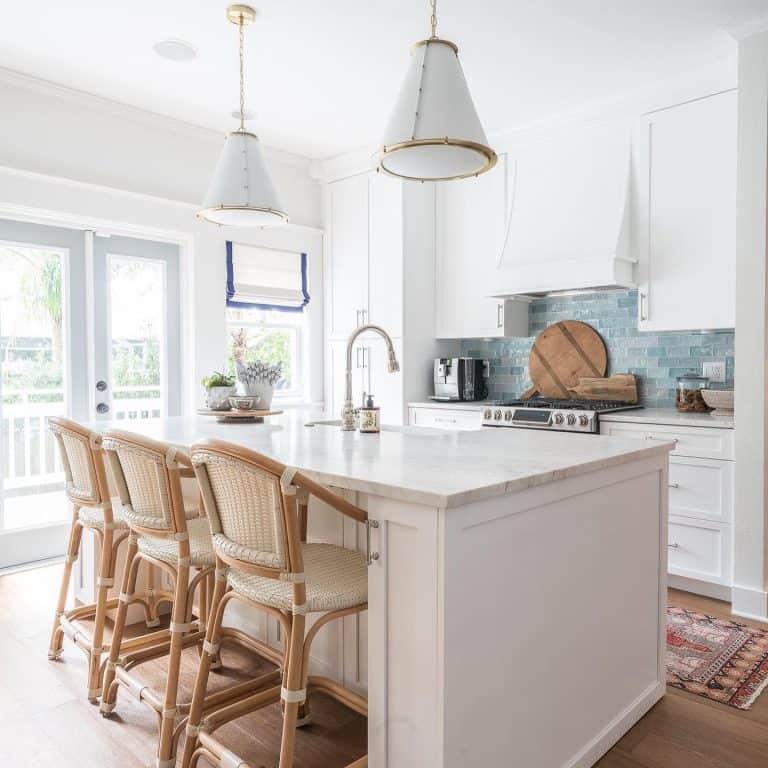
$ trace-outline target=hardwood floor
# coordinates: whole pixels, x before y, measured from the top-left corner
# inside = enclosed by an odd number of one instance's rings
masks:
[[[0,765],[24,768],[136,768],[153,764],[157,734],[154,714],[121,691],[117,717],[105,720],[85,698],[85,656],[67,643],[61,663],[47,662],[46,653],[52,610],[61,567],[52,566],[0,577],[0,757]],[[764,768],[768,767],[768,692],[746,713],[681,691],[668,688],[668,695],[597,763],[598,768]],[[318,697],[313,710],[316,723],[298,732],[296,768],[340,768],[365,752],[366,721],[328,698]],[[281,717],[275,706],[226,726],[220,733],[230,748],[257,768],[274,768],[277,764]],[[729,604],[670,590],[670,603],[728,618]],[[182,691],[189,691],[194,679],[197,655],[191,650],[183,665]],[[250,662],[225,651],[225,660],[233,676],[239,675]],[[147,670],[148,682],[162,680],[162,664],[155,662]]]

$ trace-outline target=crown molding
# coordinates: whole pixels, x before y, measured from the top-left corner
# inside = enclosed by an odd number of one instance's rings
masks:
[[[732,37],[739,42],[749,37],[763,33],[768,32],[768,15],[744,24],[732,27],[726,29],[727,33]]]
[[[33,76],[0,66],[0,85],[3,84],[61,100],[79,107],[96,110],[103,114],[124,120],[128,120],[216,146],[221,144],[226,132],[216,130],[140,108],[118,101]],[[265,159],[305,170],[309,174],[311,159],[306,157],[261,143]]]
[[[72,189],[103,193],[125,199],[129,199],[175,207],[189,212],[190,230],[182,232],[173,232],[174,236],[188,237],[199,223],[194,216],[200,205],[184,201],[87,182],[13,167],[0,165],[0,176],[14,177],[40,183],[51,184]],[[76,228],[93,229],[112,232],[116,234],[125,234],[132,228],[124,223],[85,217],[80,217],[55,211],[45,211],[29,208],[0,200],[0,215],[10,215],[14,213],[25,220],[32,220],[29,216],[36,216],[37,223],[49,223],[54,224],[63,220],[77,220]],[[279,228],[293,231],[324,232],[321,227],[288,221]],[[144,227],[134,227],[136,231],[150,231]],[[171,230],[156,230],[168,234]],[[46,221],[40,219],[44,214]],[[215,226],[206,224],[206,228]]]

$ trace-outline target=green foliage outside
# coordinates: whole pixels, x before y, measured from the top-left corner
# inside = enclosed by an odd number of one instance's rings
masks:
[[[282,363],[282,376],[275,386],[276,390],[290,388],[293,378],[292,362],[291,355],[292,335],[289,330],[266,327],[262,328],[251,326],[234,329],[231,335],[246,334],[245,363],[250,363],[259,361],[271,365]],[[231,340],[227,352],[227,371],[234,376],[236,371],[233,345]]]

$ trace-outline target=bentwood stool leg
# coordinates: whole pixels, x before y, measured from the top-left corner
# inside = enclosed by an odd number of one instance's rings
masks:
[[[112,712],[115,706],[117,691],[117,684],[115,680],[115,669],[119,656],[127,615],[128,603],[134,594],[140,560],[137,556],[138,548],[137,537],[132,533],[128,538],[128,547],[116,619],[111,643],[109,660],[106,667],[102,688],[102,698],[100,710],[103,716],[107,716]]]
[[[187,602],[189,582],[189,565],[180,562],[177,573],[175,594],[170,629],[171,639],[164,705],[161,721],[157,768],[171,768],[175,765],[174,732],[176,724],[178,685],[183,644],[183,635],[193,629],[193,623],[185,623],[187,618]]]
[[[160,625],[158,600],[156,595],[157,581],[157,572],[155,566],[151,563],[146,563],[146,581],[147,587],[146,592],[148,603],[146,622],[147,628],[155,628]]]
[[[213,595],[209,611],[209,620],[203,645],[186,730],[186,735],[181,764],[182,768],[189,768],[192,763],[193,754],[197,745],[197,737],[203,712],[203,707],[210,671],[219,658],[219,647],[224,606],[222,599],[226,591],[226,577],[222,575],[216,577]]]
[[[64,612],[70,583],[73,566],[78,557],[82,534],[82,527],[79,521],[79,509],[78,505],[73,505],[73,514],[66,556],[51,636],[48,655],[49,659],[54,660],[58,659],[62,653],[63,635],[60,618]]]
[[[287,683],[283,692],[284,710],[282,735],[279,768],[292,768],[294,759],[295,739],[299,705],[303,703],[306,697],[306,693],[301,688],[303,677],[303,651],[305,631],[305,615],[295,613],[292,617],[288,661],[288,670]]]
[[[114,532],[111,526],[105,525],[105,531],[99,537],[101,545],[101,553],[99,573],[97,581],[96,610],[91,652],[89,660],[88,689],[88,698],[94,704],[101,694],[101,659],[104,649],[102,645],[106,615],[106,605],[108,598],[108,592],[114,582],[113,578],[114,566],[113,562],[114,542]]]

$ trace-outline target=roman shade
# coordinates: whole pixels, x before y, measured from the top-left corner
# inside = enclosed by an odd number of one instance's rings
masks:
[[[305,253],[278,250],[227,241],[226,246],[227,280],[227,306],[238,308],[251,308],[292,312],[302,312],[310,298],[307,290],[306,263],[307,257]]]

